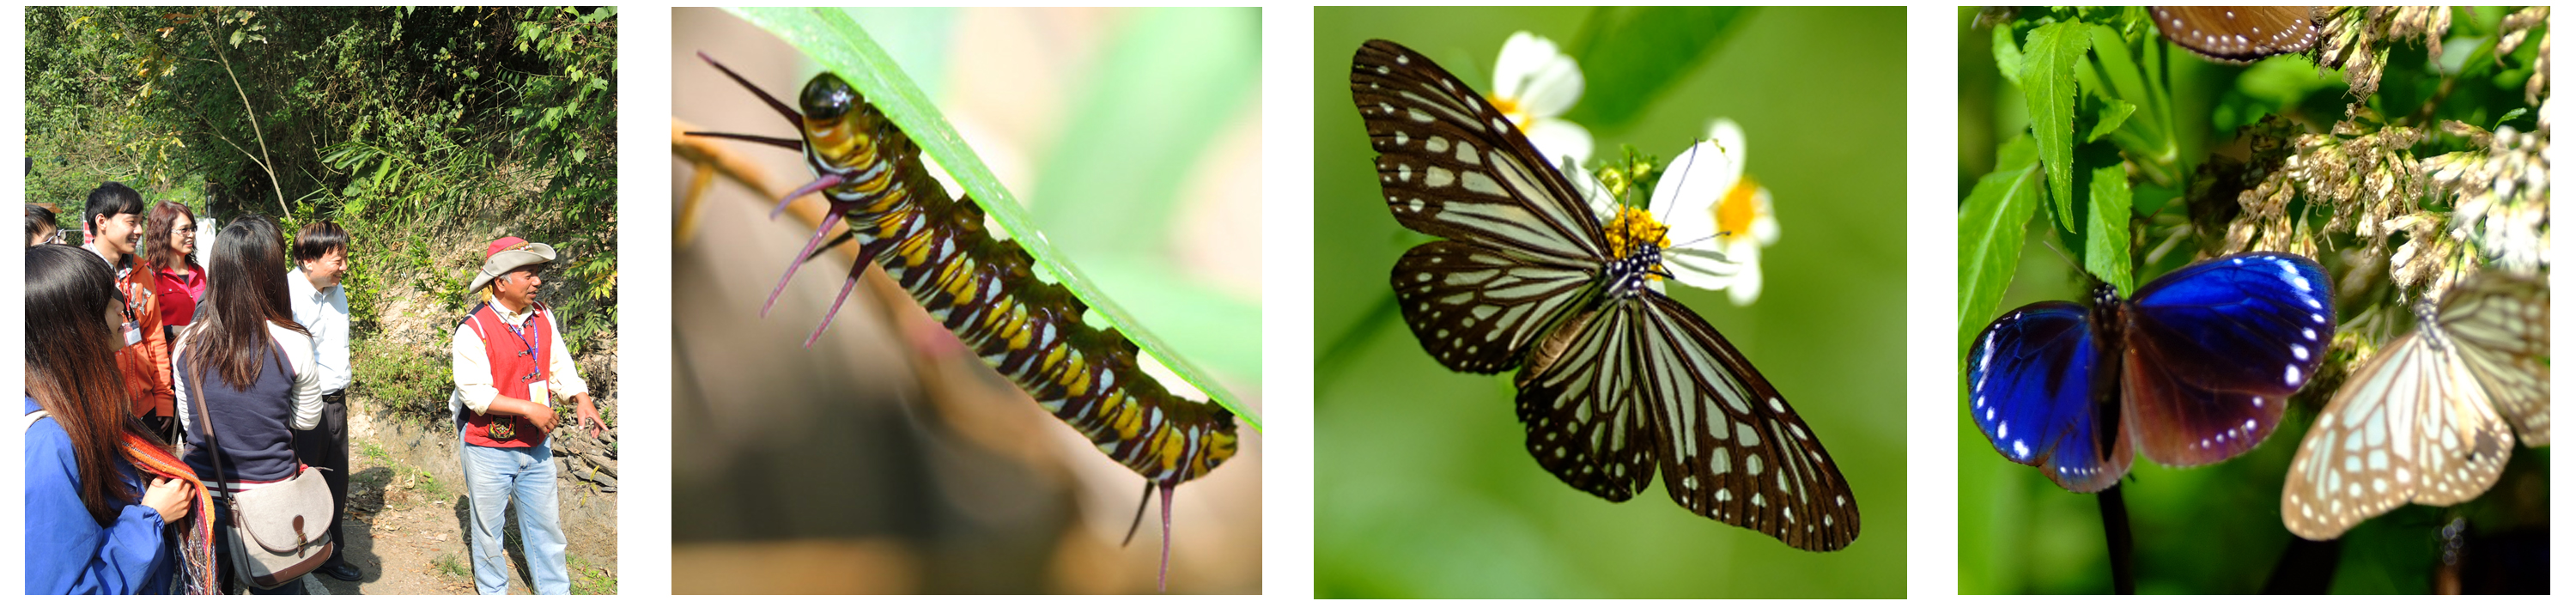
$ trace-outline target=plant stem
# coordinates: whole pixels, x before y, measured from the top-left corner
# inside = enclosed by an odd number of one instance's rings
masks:
[[[2126,511],[2119,483],[2097,494],[2102,515],[2108,549],[2111,561],[2115,593],[2125,595],[2136,594],[2132,549],[2133,545]]]

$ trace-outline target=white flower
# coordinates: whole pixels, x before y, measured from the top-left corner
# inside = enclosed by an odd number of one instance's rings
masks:
[[[1684,285],[1711,290],[1726,290],[1737,305],[1747,305],[1757,299],[1761,289],[1759,249],[1776,242],[1780,234],[1768,191],[1744,174],[1745,150],[1744,131],[1732,120],[1720,119],[1712,123],[1708,140],[1694,145],[1671,163],[1659,180],[1650,200],[1651,213],[1670,220],[1668,236],[1675,244],[1664,251],[1664,259],[1673,277]]]
[[[1582,97],[1584,83],[1581,72],[1572,58],[1560,53],[1556,45],[1547,39],[1525,31],[1517,32],[1508,39],[1497,60],[1489,102],[1519,127],[1548,162],[1555,163],[1570,157],[1578,165],[1588,162],[1592,153],[1592,140],[1587,128],[1558,118]]]

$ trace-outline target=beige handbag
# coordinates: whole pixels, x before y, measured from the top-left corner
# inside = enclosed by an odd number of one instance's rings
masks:
[[[334,505],[332,495],[319,469],[303,465],[298,459],[298,473],[290,479],[231,494],[220,499],[233,520],[226,527],[227,543],[221,551],[233,558],[233,573],[239,581],[263,589],[274,588],[293,581],[319,567],[332,556],[335,537],[328,530]],[[195,387],[194,404],[207,431],[207,443],[217,471],[217,482],[231,482],[224,475],[224,460],[200,385]]]

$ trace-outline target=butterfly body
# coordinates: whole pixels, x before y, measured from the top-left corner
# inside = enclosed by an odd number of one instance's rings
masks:
[[[2322,268],[2307,258],[2283,253],[2243,253],[2191,265],[2151,282],[2123,301],[2107,285],[2096,290],[2092,308],[2061,301],[2035,303],[2005,314],[1979,334],[1969,352],[1970,415],[2000,454],[2015,462],[2040,467],[2048,478],[2073,492],[2097,492],[2118,482],[2137,452],[2165,466],[2187,467],[2217,462],[2253,449],[2278,425],[2287,397],[2301,388],[2322,364],[2334,323],[2331,294]]]
[[[2526,446],[2546,446],[2547,374],[2541,360],[2547,353],[2547,289],[2544,281],[2510,276],[2482,275],[2452,290],[2437,312],[2429,303],[2416,306],[2418,329],[2395,339],[2355,370],[2321,412],[2293,458],[2282,496],[2282,520],[2294,534],[2313,540],[2336,539],[2363,520],[2410,502],[2436,506],[2452,505],[2478,497],[2498,482],[2518,426]]]
[[[1400,225],[1441,238],[1407,250],[1390,275],[1401,313],[1428,355],[1455,372],[1494,374],[1517,369],[1515,408],[1526,429],[1526,450],[1548,471],[1575,488],[1614,502],[1630,499],[1660,473],[1669,497],[1696,514],[1770,535],[1798,549],[1839,550],[1857,537],[1859,516],[1851,491],[1822,445],[1748,360],[1700,317],[1657,290],[1665,255],[1660,225],[1609,229],[1571,182],[1537,152],[1509,118],[1438,65],[1399,44],[1375,39],[1359,47],[1352,66],[1351,91],[1369,132],[1386,204]]]

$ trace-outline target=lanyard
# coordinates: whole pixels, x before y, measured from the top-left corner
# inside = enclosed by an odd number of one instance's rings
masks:
[[[505,319],[495,319],[501,322],[512,335],[522,342],[524,350],[517,355],[521,356],[536,357],[529,374],[520,378],[522,382],[533,381],[538,378],[546,359],[540,355],[536,346],[523,332],[521,326],[511,323]],[[528,319],[533,319],[537,316],[532,312]],[[501,318],[497,312],[493,316]]]

